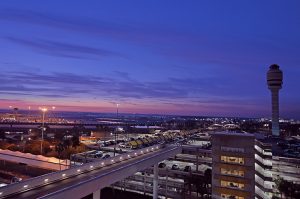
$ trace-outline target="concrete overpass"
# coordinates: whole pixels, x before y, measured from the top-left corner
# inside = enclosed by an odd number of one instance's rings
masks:
[[[70,165],[70,161],[68,160],[58,159],[54,157],[48,157],[39,155],[35,155],[27,153],[24,153],[16,151],[4,150],[0,149],[0,160],[18,163],[21,163],[27,165],[55,171],[68,169]]]
[[[0,188],[0,198],[18,198],[22,199],[27,198],[54,199],[63,198],[70,198],[79,199],[93,193],[93,199],[99,199],[101,189],[121,180],[147,168],[154,165],[153,194],[153,198],[157,198],[158,190],[158,165],[157,163],[181,152],[182,149],[180,145],[170,145],[166,146],[162,145],[157,145],[137,150],[132,152],[123,154],[103,160],[86,164],[62,171],[48,174],[13,184]]]

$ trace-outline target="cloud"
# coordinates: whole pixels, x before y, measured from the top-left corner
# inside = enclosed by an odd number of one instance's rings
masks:
[[[218,64],[235,69],[243,66],[252,66],[247,69],[250,73],[252,68],[258,68],[262,65],[268,64],[274,60],[281,62],[292,64],[299,62],[299,58],[297,49],[299,48],[297,40],[288,44],[275,37],[263,36],[256,32],[261,36],[246,35],[248,34],[236,36],[236,33],[224,34],[224,32],[210,34],[209,32],[203,31],[198,31],[197,33],[182,29],[181,30],[163,27],[158,25],[133,23],[129,24],[124,24],[88,18],[67,16],[20,9],[2,9],[0,12],[0,20],[19,23],[24,23],[48,27],[61,30],[67,31],[73,34],[84,34],[86,35],[133,43],[137,45],[141,45],[145,48],[149,49],[153,52],[170,59],[174,59],[188,63],[201,63]],[[71,56],[73,55],[63,53],[58,56]],[[267,34],[272,35],[272,31]]]
[[[155,113],[175,114],[173,113],[216,115],[266,115],[269,109],[265,105],[266,101],[255,97],[244,96],[240,96],[238,92],[231,95],[223,95],[223,87],[215,83],[211,86],[215,89],[209,89],[208,85],[211,79],[199,78],[168,78],[164,81],[142,82],[132,79],[128,74],[128,78],[96,76],[88,75],[81,75],[69,73],[55,73],[43,74],[39,72],[34,73],[20,72],[7,72],[2,81],[0,88],[0,95],[8,99],[19,99],[31,104],[25,100],[33,99],[35,103],[39,101],[53,103],[53,101],[67,105],[71,104],[78,107],[95,106],[99,103],[113,104],[117,103],[126,104],[122,111],[132,112],[136,111],[141,112],[145,111]],[[297,113],[300,111],[289,105],[282,109],[284,115],[292,110]]]
[[[105,56],[122,56],[118,53],[107,50],[92,47],[74,44],[69,44],[71,43],[53,41],[45,40],[41,40],[39,39],[35,40],[25,39],[13,37],[9,36],[11,37],[5,37],[5,39],[9,41],[23,46],[28,47],[38,52],[41,52],[49,55],[56,56],[71,58],[82,59],[88,59],[92,58],[97,59],[101,58]]]
[[[207,112],[211,109],[227,110],[231,109],[238,110],[254,110],[255,105],[262,110],[263,104],[264,103],[254,98],[249,104],[249,99],[246,95],[241,97],[239,92],[228,92],[224,96],[224,89],[226,82],[221,84],[213,78],[167,78],[162,81],[147,81],[141,82],[131,77],[128,73],[120,71],[114,73],[119,74],[112,77],[103,76],[83,75],[68,73],[54,73],[44,74],[40,72],[11,72],[7,71],[0,88],[2,94],[9,94],[10,98],[18,98],[21,96],[52,101],[50,100],[77,101],[82,101],[96,103],[100,101],[126,104],[134,110],[134,107],[146,107],[149,109],[170,109],[170,107],[182,112],[187,111],[191,112],[196,111]],[[82,104],[84,107],[84,102],[76,104]]]
[[[32,24],[46,26],[61,29],[78,33],[82,33],[94,35],[99,36],[107,36],[115,38],[131,40],[141,39],[145,36],[151,36],[152,34],[151,28],[148,30],[142,30],[134,26],[125,25],[106,22],[99,20],[95,20],[87,18],[83,19],[76,17],[64,16],[60,15],[60,16],[47,13],[42,13],[33,11],[25,10],[8,9],[4,10],[0,10],[0,20],[3,20],[17,22],[22,22]],[[144,34],[140,34],[142,31]],[[151,31],[148,33],[146,32]]]
[[[177,99],[177,100],[190,99],[208,95],[216,95],[215,90],[206,89],[209,82],[208,80],[198,79],[168,78],[164,81],[142,82],[134,79],[122,72],[118,72],[122,75],[125,75],[125,78],[118,76],[114,77],[110,77],[86,75],[81,75],[70,73],[57,73],[44,74],[37,72],[7,72],[3,79],[3,82],[0,86],[1,91],[10,92],[25,92],[32,93],[32,95],[54,96],[58,95],[62,97],[82,97],[93,98],[97,96],[102,98],[107,97],[111,99],[115,98],[116,99],[120,98],[164,100]]]
[[[154,47],[157,48],[162,48],[161,43],[168,44],[174,47],[174,40],[177,43],[198,43],[205,42],[207,39],[198,35],[179,31],[175,29],[168,29],[163,26],[155,25],[131,23],[131,24],[118,23],[107,21],[91,19],[92,18],[83,18],[61,15],[57,15],[50,13],[43,13],[35,11],[16,9],[2,9],[0,12],[0,20],[20,23],[24,23],[48,27],[56,29],[63,30],[77,34],[83,34],[100,37],[110,38],[114,40],[118,40],[127,41],[150,48]]]
[[[271,42],[269,37],[237,37],[234,33],[227,35],[221,34],[210,34],[203,31],[195,33],[189,31],[167,28],[158,25],[142,24],[123,24],[88,18],[83,18],[53,14],[27,10],[15,9],[2,9],[0,12],[0,20],[44,26],[70,32],[73,34],[83,34],[92,36],[111,39],[115,41],[128,42],[147,48],[150,51],[168,59],[174,59],[181,62],[196,64],[214,64],[226,66],[226,68],[237,69],[242,66],[252,66],[245,69],[250,72],[254,68],[258,68],[262,65],[268,64],[273,60],[280,62],[287,62],[291,64],[299,61],[299,57],[296,50],[290,45],[288,46],[284,43],[278,46],[286,46],[281,48],[272,44],[279,41],[273,38]],[[53,55],[54,52],[57,56],[69,57],[79,59],[87,56],[85,49],[79,54],[66,53],[64,50],[56,52],[47,51],[46,53]],[[39,41],[38,44],[33,44],[35,49],[38,51],[41,45],[51,49],[53,45],[61,45],[54,43],[48,43],[44,41]],[[67,46],[62,45],[63,49]],[[110,52],[110,53],[115,54],[115,52]]]

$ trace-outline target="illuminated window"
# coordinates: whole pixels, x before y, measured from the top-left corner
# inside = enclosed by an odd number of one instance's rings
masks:
[[[238,157],[225,156],[221,156],[221,161],[224,162],[229,163],[240,164],[244,164],[244,158]]]
[[[221,197],[225,199],[244,199],[244,197],[238,196],[227,194],[221,194]]]
[[[244,189],[244,184],[242,183],[233,182],[229,181],[225,181],[221,180],[221,185],[222,187],[233,188],[240,189]]]
[[[221,174],[227,175],[231,175],[236,176],[244,177],[244,171],[231,169],[227,169],[221,168]]]

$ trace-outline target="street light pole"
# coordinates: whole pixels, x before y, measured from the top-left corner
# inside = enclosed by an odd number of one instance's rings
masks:
[[[43,148],[44,134],[44,126],[45,114],[47,110],[47,108],[41,108],[42,114],[42,132],[41,147],[41,156],[43,153]]]
[[[118,120],[119,107],[120,104],[117,104],[117,118]]]
[[[31,106],[28,106],[28,112],[27,121],[30,121],[30,116]]]
[[[117,137],[118,125],[117,128],[115,130],[115,139],[114,152],[114,158],[116,154],[116,147],[117,141]],[[119,109],[118,111],[119,107],[120,104],[116,104],[117,106],[117,123],[118,121],[118,117]]]
[[[52,123],[55,122],[53,123],[57,122],[55,120],[55,116],[54,112],[56,108],[55,106],[52,106],[52,117],[53,117],[51,121]],[[49,115],[48,116],[49,118]]]

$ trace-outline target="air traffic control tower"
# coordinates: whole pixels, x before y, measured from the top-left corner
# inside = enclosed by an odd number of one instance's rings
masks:
[[[268,71],[267,74],[267,80],[268,88],[270,89],[272,97],[272,135],[275,136],[279,136],[280,131],[279,128],[279,91],[282,87],[283,74],[278,65],[274,64],[270,66]]]

